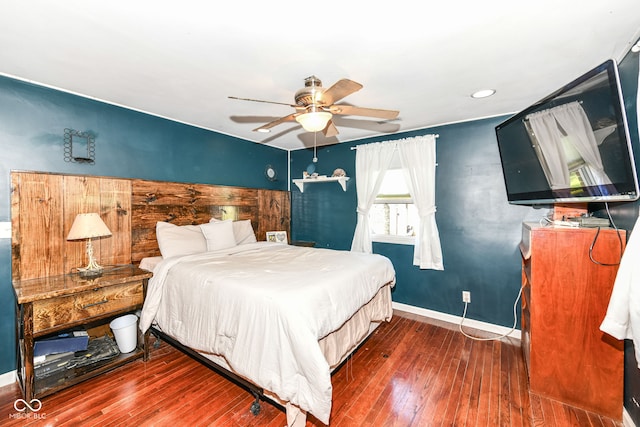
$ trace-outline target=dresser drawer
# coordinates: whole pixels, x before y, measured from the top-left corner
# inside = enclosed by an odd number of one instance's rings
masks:
[[[59,326],[82,322],[108,315],[123,310],[128,310],[143,303],[143,280],[85,291],[71,295],[33,301],[33,333],[38,334]]]

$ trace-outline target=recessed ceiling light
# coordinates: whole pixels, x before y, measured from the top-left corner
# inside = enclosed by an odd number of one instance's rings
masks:
[[[257,131],[261,133],[270,133],[270,129],[259,128]]]
[[[471,95],[472,98],[477,98],[475,99],[481,98],[485,98],[494,95],[497,91],[493,89],[483,89],[485,90],[480,90],[472,94]]]

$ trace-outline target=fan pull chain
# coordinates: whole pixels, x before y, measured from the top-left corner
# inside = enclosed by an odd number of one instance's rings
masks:
[[[317,155],[316,141],[317,137],[317,132],[314,132],[314,156],[312,160],[315,163],[317,163],[318,160]]]

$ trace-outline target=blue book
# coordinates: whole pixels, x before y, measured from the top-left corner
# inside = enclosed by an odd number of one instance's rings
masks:
[[[71,332],[63,333],[53,337],[35,341],[34,346],[34,357],[51,354],[81,351],[86,350],[88,345],[89,337],[86,331],[73,331]]]

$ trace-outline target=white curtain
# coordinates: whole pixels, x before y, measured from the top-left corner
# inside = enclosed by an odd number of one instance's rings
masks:
[[[593,185],[611,184],[611,181],[604,171],[604,168],[593,130],[584,110],[578,102],[571,103],[562,105],[553,109],[553,115],[560,125],[571,138],[570,140],[586,163],[590,171],[594,181]]]
[[[372,253],[372,245],[369,222],[369,212],[374,202],[377,195],[385,173],[391,162],[395,148],[395,143],[385,142],[381,143],[374,143],[358,146],[356,154],[356,176],[357,206],[357,223],[352,243],[351,250],[357,252]]]
[[[587,116],[579,102],[572,102],[546,110],[530,114],[527,118],[535,134],[547,166],[546,173],[551,189],[570,188],[570,172],[562,141],[566,138],[578,152],[584,161],[588,170],[583,176],[593,179],[592,185],[612,184],[609,178],[605,173],[595,137]],[[564,129],[564,134],[560,128]]]
[[[548,110],[529,114],[527,118],[537,140],[545,162],[546,164],[545,173],[551,189],[565,189],[570,187],[570,180],[566,157],[562,145],[562,141],[563,136],[558,127],[556,120]]]
[[[435,134],[400,140],[368,144],[358,146],[356,156],[356,186],[358,202],[357,211],[357,224],[352,243],[351,251],[372,253],[371,233],[369,223],[369,212],[376,198],[385,174],[391,163],[396,147],[398,151],[408,188],[419,214],[420,222],[416,233],[413,264],[423,269],[444,270],[438,229],[435,218],[435,171],[436,163]]]
[[[422,269],[444,270],[439,234],[435,217],[436,208],[435,203],[435,184],[436,152],[435,135],[427,135],[398,141],[397,146],[408,187],[414,203],[417,208],[420,220],[415,239],[414,258],[413,264]]]

